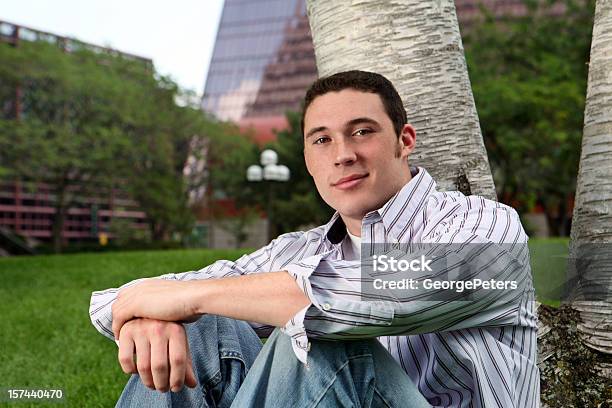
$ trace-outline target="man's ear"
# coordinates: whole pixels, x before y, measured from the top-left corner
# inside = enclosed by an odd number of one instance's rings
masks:
[[[401,147],[401,152],[400,157],[407,157],[414,149],[416,145],[416,132],[414,128],[409,124],[405,124],[403,127],[401,132],[399,136],[399,143]]]

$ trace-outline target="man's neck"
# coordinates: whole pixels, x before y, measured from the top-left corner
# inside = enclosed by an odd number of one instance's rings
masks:
[[[361,237],[361,231],[362,219],[364,218],[356,219],[346,217],[342,217],[346,227],[348,231],[349,232],[353,235],[359,237]]]

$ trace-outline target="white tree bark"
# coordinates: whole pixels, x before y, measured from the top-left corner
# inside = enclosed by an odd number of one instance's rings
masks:
[[[580,310],[583,323],[578,328],[585,336],[585,343],[592,348],[608,353],[612,353],[612,202],[612,2],[608,0],[598,0],[596,5],[591,52],[581,156],[571,234],[570,267],[568,276],[570,284],[576,291],[573,305]]]
[[[454,2],[449,0],[308,0],[307,7],[312,33],[319,75],[326,76],[345,70],[356,69],[380,73],[392,81],[402,97],[409,121],[417,129],[417,149],[409,159],[411,163],[425,167],[434,176],[441,190],[457,190],[496,199],[495,189],[481,133],[466,65]]]

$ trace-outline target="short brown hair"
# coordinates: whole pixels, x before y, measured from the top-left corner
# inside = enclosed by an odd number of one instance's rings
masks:
[[[330,76],[320,78],[313,83],[306,93],[301,117],[302,139],[304,135],[304,120],[305,114],[309,106],[315,98],[330,92],[338,92],[347,89],[354,89],[360,91],[372,93],[379,95],[382,101],[384,108],[392,123],[396,134],[399,137],[403,127],[407,122],[407,116],[401,99],[397,91],[391,82],[383,76],[377,73],[355,70],[351,70],[334,74]]]

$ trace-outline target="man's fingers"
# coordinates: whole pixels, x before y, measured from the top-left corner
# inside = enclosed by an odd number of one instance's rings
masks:
[[[137,371],[143,384],[149,388],[164,392],[170,391],[179,392],[184,385],[195,388],[197,381],[194,372],[186,334],[184,326],[177,323],[144,319],[136,319],[128,321],[120,333],[120,339],[119,358],[122,368],[126,373]],[[136,365],[133,360],[134,348],[136,356]]]
[[[195,375],[191,358],[188,351],[188,361],[185,376],[185,385],[186,385],[191,388],[195,388],[198,384]]]
[[[185,383],[188,387],[195,388],[198,384],[193,367],[192,359],[189,345],[188,340],[185,334],[185,346],[187,357],[187,364],[185,376]]]
[[[182,389],[185,379],[186,370],[188,361],[186,343],[185,330],[182,325],[174,325],[169,328],[170,332],[170,337],[168,347],[168,355],[170,367],[170,373],[169,384],[171,391],[176,392],[180,391]]]
[[[142,336],[138,336],[140,337],[135,338],[136,354],[136,362],[138,373],[140,377],[141,381],[146,387],[154,389],[155,387],[152,375],[151,368],[151,353],[150,344],[147,338]]]
[[[134,352],[135,348],[133,339],[129,333],[123,331],[120,335],[119,343],[118,358],[120,365],[122,369],[126,374],[135,373],[137,372],[136,367],[134,360]]]
[[[157,390],[163,392],[167,392],[169,389],[169,375],[168,352],[168,337],[160,334],[160,336],[156,336],[151,339],[151,372],[153,377],[153,381]]]

